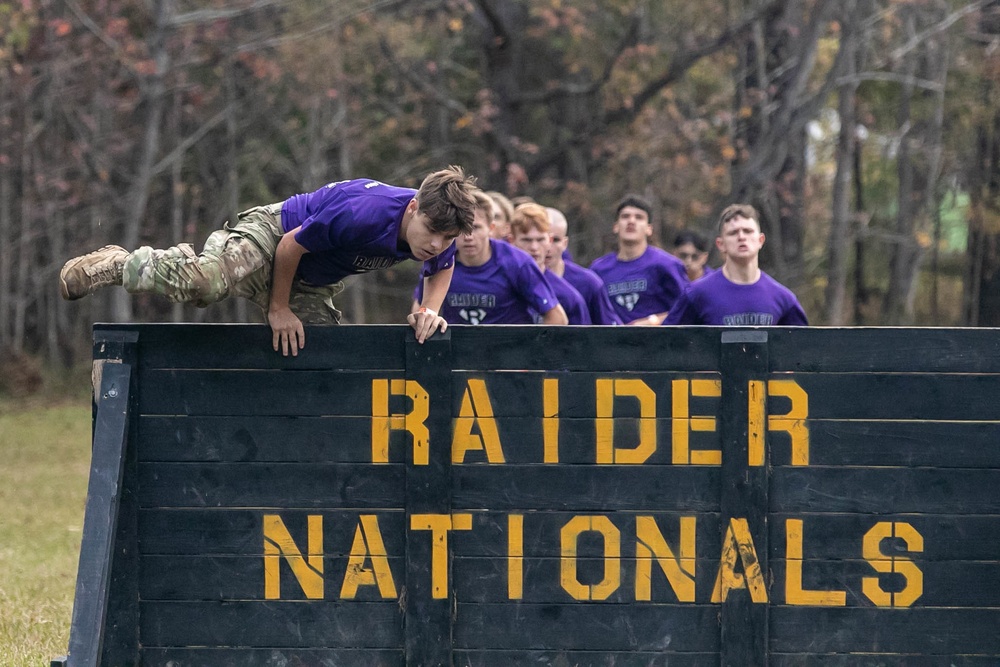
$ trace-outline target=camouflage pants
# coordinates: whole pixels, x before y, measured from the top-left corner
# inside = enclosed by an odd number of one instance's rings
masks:
[[[239,214],[236,224],[225,223],[224,228],[209,235],[201,254],[194,253],[192,245],[185,243],[166,249],[155,249],[147,246],[137,249],[126,258],[123,273],[123,286],[131,293],[155,293],[177,302],[190,302],[202,307],[232,296],[243,297],[255,303],[266,315],[269,305],[273,263],[277,245],[283,233],[280,221],[281,203],[249,209]],[[333,298],[344,289],[343,282],[324,286],[309,285],[296,278],[293,282],[289,303],[292,310],[305,324],[338,324],[342,313],[333,305]]]

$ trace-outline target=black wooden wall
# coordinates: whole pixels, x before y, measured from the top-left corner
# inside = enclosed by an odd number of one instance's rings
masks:
[[[95,395],[95,443],[69,655],[57,664],[76,665],[520,665],[997,665],[1000,658],[1000,333],[992,330],[453,327],[445,337],[417,346],[406,326],[308,328],[306,347],[296,359],[273,354],[266,327],[238,325],[99,325],[95,330],[95,360],[102,373]]]

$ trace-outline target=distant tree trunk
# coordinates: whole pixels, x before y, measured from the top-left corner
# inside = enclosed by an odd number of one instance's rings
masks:
[[[920,46],[906,54],[897,121],[901,133],[897,158],[898,183],[897,214],[893,232],[894,241],[890,255],[890,280],[885,302],[886,323],[893,325],[911,325],[914,321],[914,305],[920,268],[930,241],[931,213],[938,201],[937,190],[940,172],[944,89],[947,79],[949,51],[947,47],[947,36],[938,35],[922,40]],[[934,15],[918,15],[916,7],[903,8],[906,36],[913,41],[922,28],[918,26],[918,18],[935,24],[941,17]],[[923,98],[928,97],[928,88],[936,91],[930,119],[918,109],[925,108],[924,99],[915,99],[918,94]],[[933,83],[922,85],[923,90],[917,94],[915,83],[919,78]]]
[[[130,187],[125,214],[122,244],[128,251],[138,247],[152,180],[152,169],[159,151],[161,126],[166,102],[165,79],[170,63],[170,57],[166,43],[166,35],[173,12],[173,0],[152,0],[154,26],[149,39],[150,55],[156,66],[155,71],[145,80],[144,95],[146,109],[143,140],[139,148],[135,176]],[[114,291],[113,316],[116,321],[129,321],[133,319],[132,302],[129,294],[120,289]]]
[[[993,111],[984,118],[976,128],[975,163],[968,172],[970,183],[970,229],[967,249],[968,259],[965,295],[966,324],[973,326],[1000,327],[1000,112]],[[991,44],[983,49],[984,73],[980,81],[980,103],[984,110],[996,110],[998,93],[997,81],[988,74],[997,67],[998,57]],[[984,35],[1000,36],[1000,21],[995,15],[1000,2],[994,2],[982,13],[979,28]]]
[[[843,28],[841,48],[849,51],[845,75],[846,82],[838,90],[838,111],[840,126],[837,145],[836,170],[832,194],[832,212],[827,249],[827,285],[825,293],[825,323],[839,327],[846,323],[847,261],[852,232],[851,219],[850,192],[856,142],[856,95],[858,87],[857,74],[858,17],[856,1],[844,2],[842,24]]]
[[[9,133],[2,133],[0,137],[0,350],[7,348],[11,344],[12,300],[12,269],[13,259],[16,254],[15,247],[13,212],[14,199],[11,163],[13,159],[13,144]],[[7,73],[0,70],[0,108],[9,108],[12,97]]]

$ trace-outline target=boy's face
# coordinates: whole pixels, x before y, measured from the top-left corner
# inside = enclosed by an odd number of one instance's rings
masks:
[[[546,265],[550,268],[557,265],[563,253],[568,247],[568,238],[566,234],[566,226],[553,222],[551,223],[550,236],[551,242],[545,259]]]
[[[689,275],[698,275],[702,270],[708,258],[708,253],[699,251],[694,244],[690,242],[674,247],[674,255],[680,259],[684,264]]]
[[[637,242],[644,241],[653,234],[648,215],[643,209],[632,206],[624,206],[619,212],[612,230],[622,242]]]
[[[459,261],[468,264],[483,257],[489,246],[491,225],[488,212],[478,207],[475,211],[472,233],[468,234],[463,234],[458,237],[456,249]]]
[[[546,255],[551,244],[551,236],[548,232],[544,232],[537,228],[532,228],[529,230],[520,232],[514,235],[514,244],[521,249],[528,253],[534,260],[541,270],[545,271],[545,263]]]
[[[417,260],[425,261],[438,255],[448,248],[457,236],[458,232],[450,233],[435,232],[431,229],[429,217],[417,208],[405,231],[405,241],[410,248],[410,252]],[[415,206],[415,201],[409,205]]]
[[[492,224],[491,236],[496,239],[507,241],[510,239],[510,224],[507,220],[502,210],[498,204],[493,203],[490,213]]]
[[[716,246],[725,258],[737,261],[744,261],[751,260],[757,257],[766,237],[760,231],[757,221],[740,216],[736,216],[723,224],[720,235],[716,240]]]

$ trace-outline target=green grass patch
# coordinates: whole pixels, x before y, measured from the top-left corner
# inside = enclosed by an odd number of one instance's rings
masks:
[[[88,397],[63,399],[56,405],[47,405],[39,396],[24,400],[0,400],[0,536],[0,661],[6,667],[47,667],[51,659],[66,652],[68,641],[88,479],[91,443],[91,411]]]

